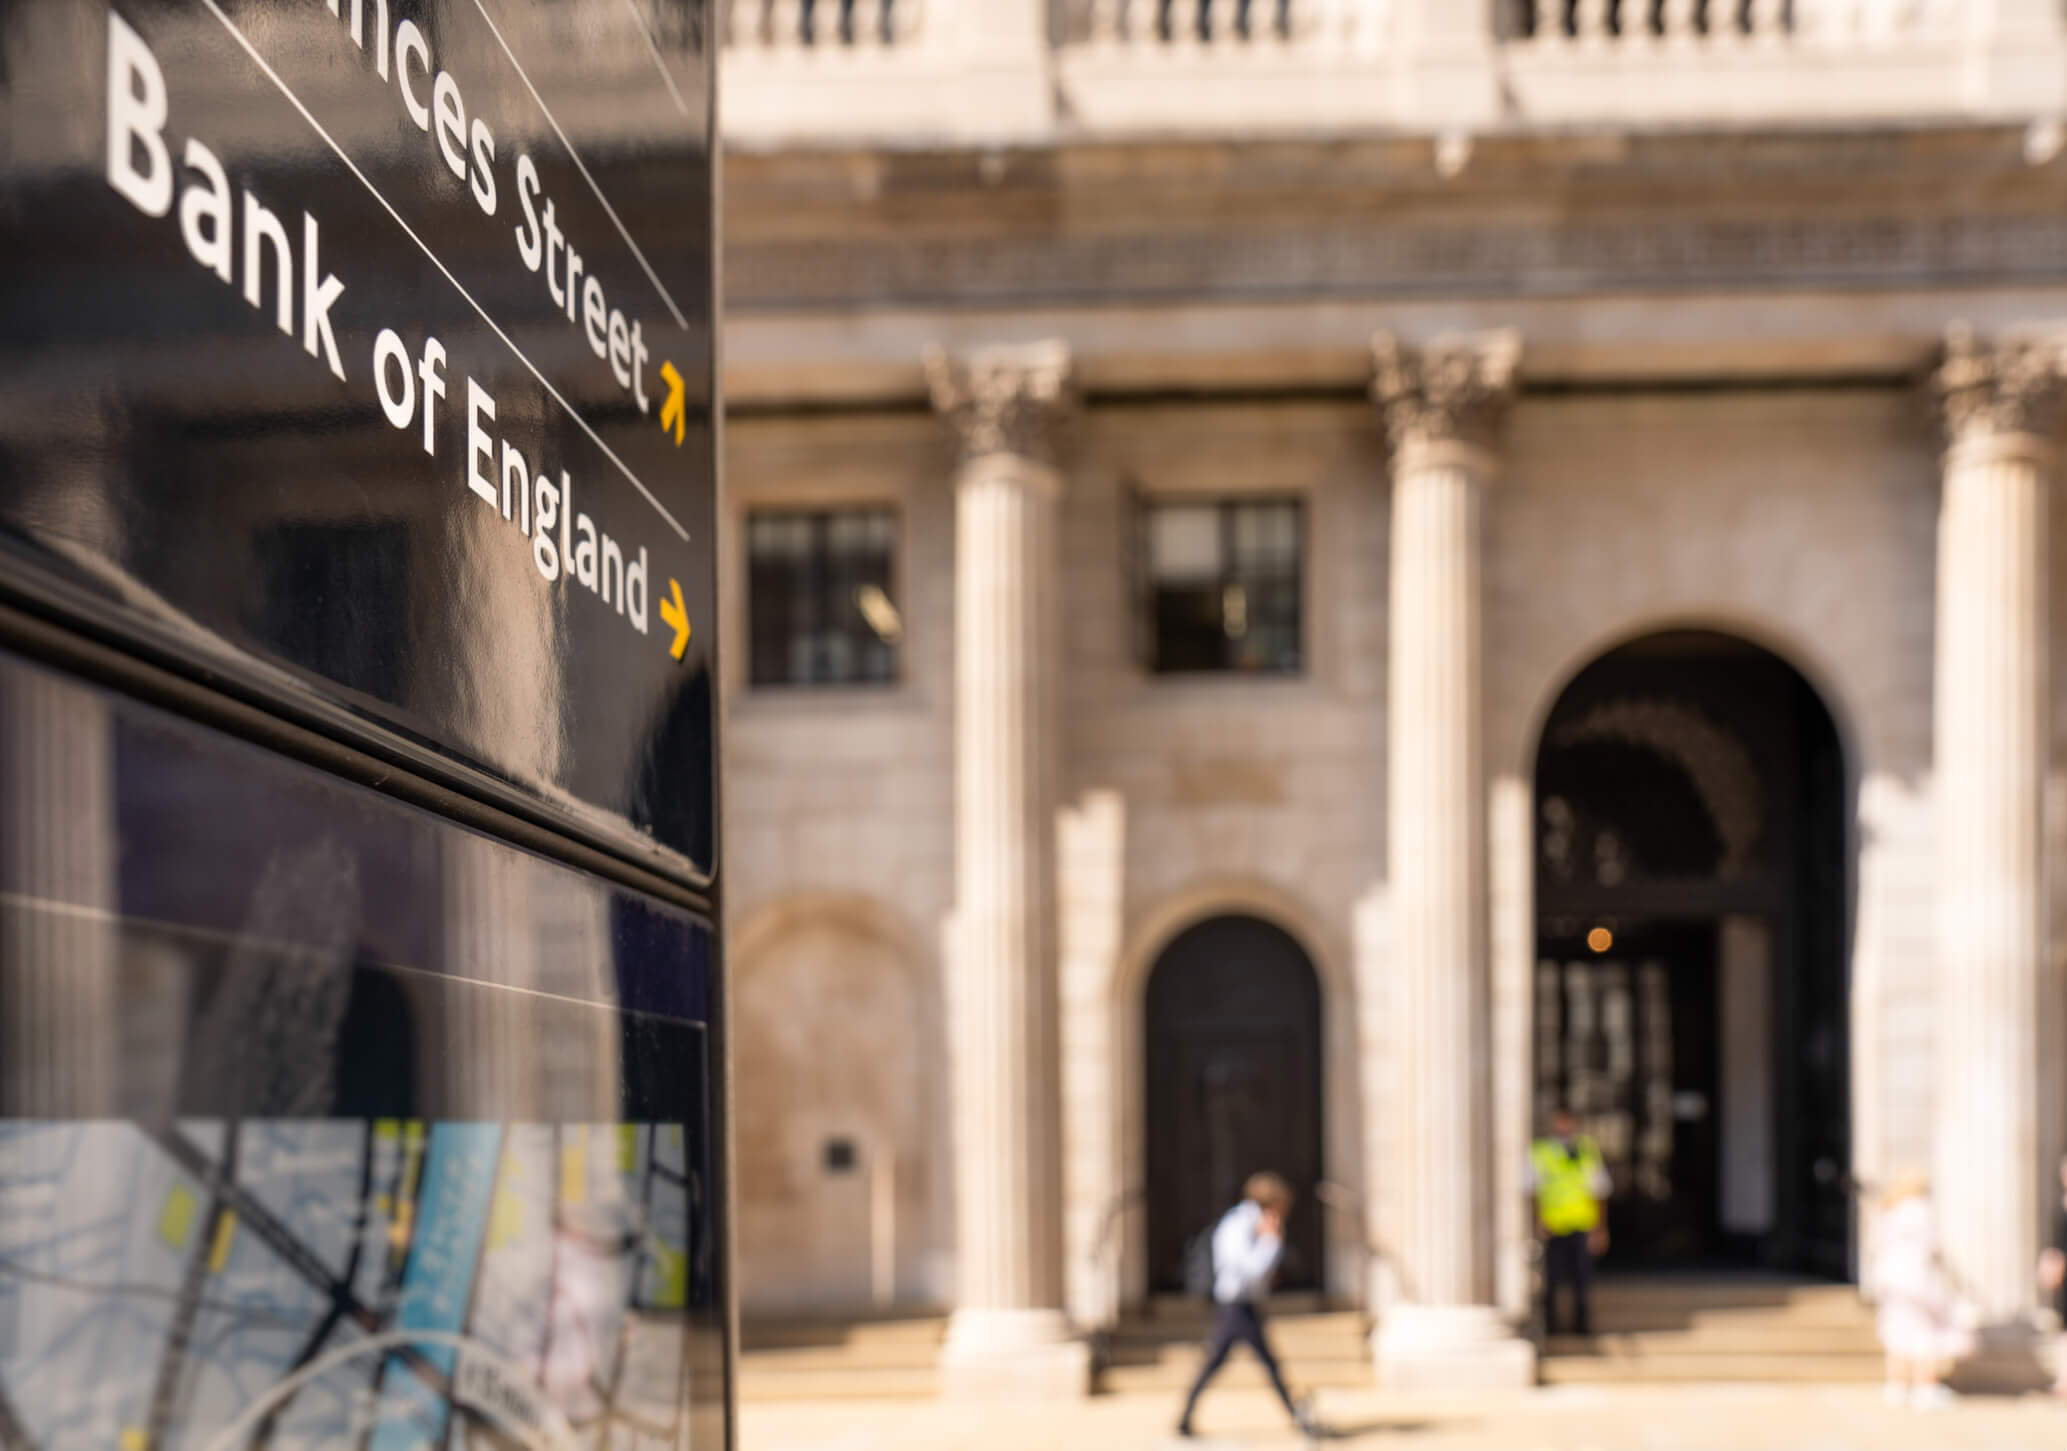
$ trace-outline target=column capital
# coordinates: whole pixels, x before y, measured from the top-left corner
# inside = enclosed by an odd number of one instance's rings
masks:
[[[1955,450],[2018,448],[2048,452],[2060,428],[2067,391],[2067,325],[1984,338],[1964,323],[1948,330],[1943,358],[1931,381],[1943,405],[1945,425],[1950,444]]]
[[[937,345],[927,348],[924,363],[932,405],[954,428],[965,462],[1000,455],[1023,459],[1045,468],[1054,467],[1060,423],[1075,402],[1068,345],[1052,339],[1034,343],[989,345],[954,358]]]
[[[1441,337],[1419,347],[1383,331],[1373,337],[1374,376],[1370,394],[1382,411],[1396,459],[1435,450],[1462,449],[1490,455],[1518,378],[1521,349],[1519,332],[1504,330]]]

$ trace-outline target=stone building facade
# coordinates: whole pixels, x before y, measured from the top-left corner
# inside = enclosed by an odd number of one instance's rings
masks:
[[[1952,1267],[2003,1347],[2018,1341],[2066,1135],[2067,923],[2067,587],[2051,547],[2067,354],[2067,19],[2056,5],[1277,5],[875,5],[829,30],[811,7],[736,5],[728,31],[727,852],[737,1059],[740,1287],[749,1315],[905,1304],[952,1307],[946,1384],[971,1391],[1083,1384],[1083,1336],[1171,1286],[1172,1254],[1250,1168],[1294,1159],[1305,1196],[1289,1278],[1375,1315],[1379,1373],[1394,1383],[1527,1378],[1531,1229],[1522,1184],[1526,1142],[1552,1101],[1574,1101],[1619,1164],[1618,1233],[1630,1269],[1731,1265],[1857,1280],[1870,1260],[1874,1188],[1909,1170],[1933,1173]],[[880,543],[863,589],[826,540],[864,514]],[[815,650],[813,628],[860,637],[875,666]],[[1230,644],[1200,645],[1200,607]]]

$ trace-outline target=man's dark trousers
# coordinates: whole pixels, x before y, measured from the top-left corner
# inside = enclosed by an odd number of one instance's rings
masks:
[[[1552,1335],[1559,1333],[1558,1296],[1560,1285],[1568,1285],[1572,1292],[1576,1334],[1591,1335],[1590,1290],[1592,1255],[1588,1232],[1550,1236],[1546,1242],[1544,1297],[1545,1333]]]
[[[1216,1303],[1214,1320],[1206,1345],[1204,1362],[1188,1396],[1181,1424],[1188,1426],[1196,1404],[1208,1383],[1221,1367],[1236,1343],[1247,1344],[1261,1362],[1288,1412],[1297,1417],[1298,1411],[1266,1339],[1261,1312],[1253,1302]]]

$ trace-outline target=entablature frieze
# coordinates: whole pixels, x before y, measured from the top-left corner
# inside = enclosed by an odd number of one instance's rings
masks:
[[[1132,304],[1615,296],[1730,291],[2002,286],[2067,283],[2067,157],[2033,164],[2020,127],[1974,127],[1906,132],[1591,136],[1479,139],[1462,173],[1443,176],[1430,138],[1351,139],[1331,146],[1217,142],[1035,147],[1020,151],[746,155],[727,161],[728,304],[737,314],[839,307],[1069,307]]]

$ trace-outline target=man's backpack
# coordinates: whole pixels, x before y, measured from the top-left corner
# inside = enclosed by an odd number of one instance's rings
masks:
[[[1216,1275],[1213,1260],[1213,1239],[1217,1225],[1210,1225],[1198,1232],[1186,1243],[1183,1260],[1184,1287],[1187,1295],[1198,1298],[1210,1298],[1213,1293]]]

